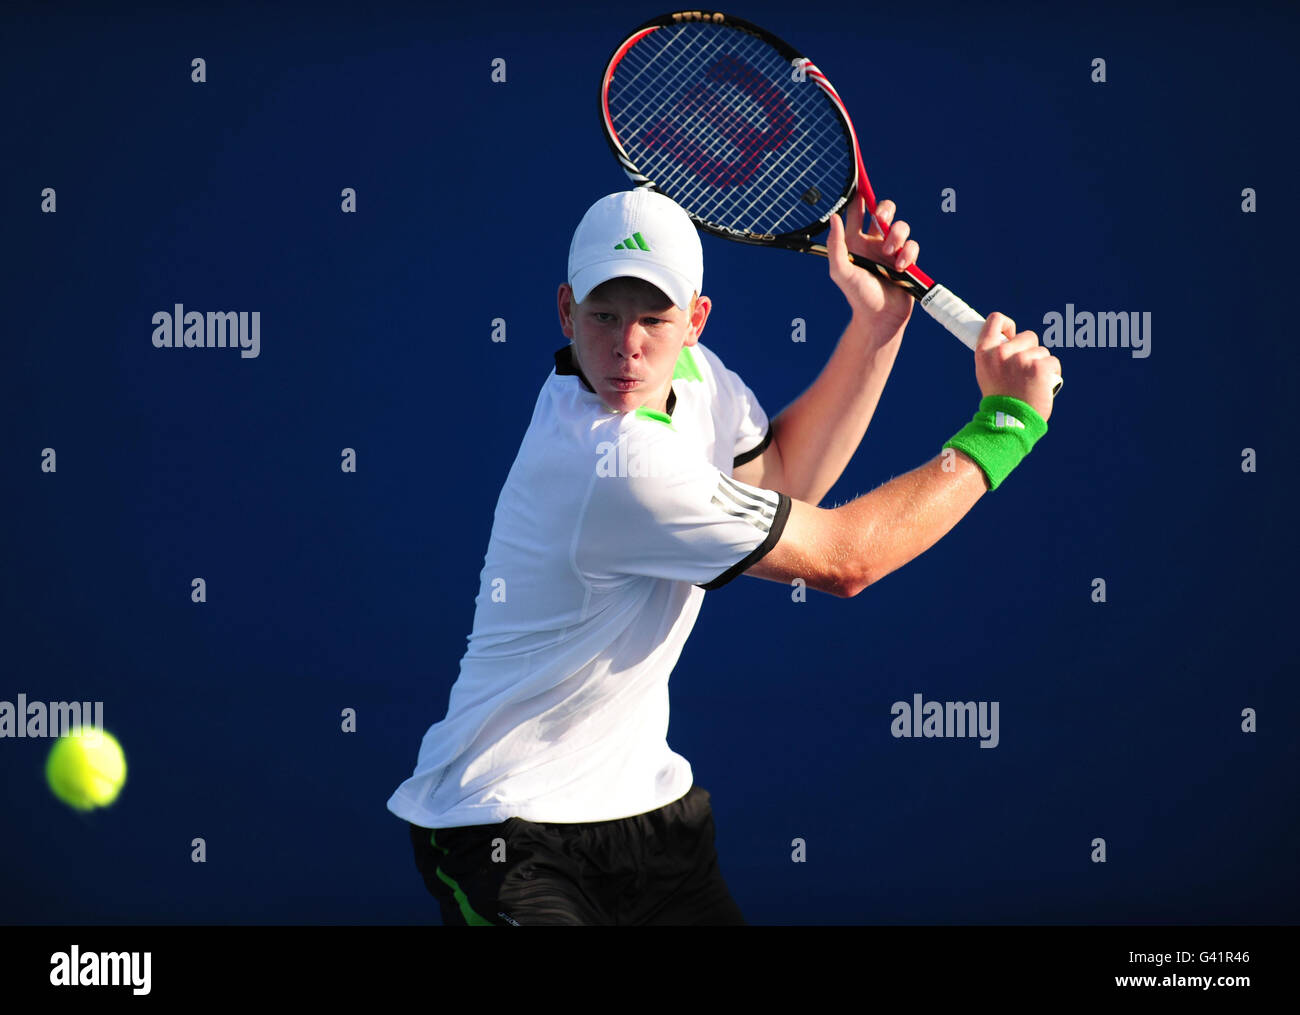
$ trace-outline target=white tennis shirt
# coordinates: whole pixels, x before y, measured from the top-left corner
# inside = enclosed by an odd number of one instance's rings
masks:
[[[513,816],[551,824],[613,820],[673,803],[693,786],[691,764],[668,747],[669,677],[696,619],[705,593],[739,575],[776,545],[791,507],[789,496],[732,480],[732,467],[758,456],[771,440],[768,418],[747,385],[699,343],[679,355],[666,415],[645,409],[623,414],[607,410],[577,369],[570,345],[559,350],[500,496],[480,580],[474,622],[444,718],[427,729],[412,776],[391,795],[387,808],[400,818],[430,828],[495,823]]]

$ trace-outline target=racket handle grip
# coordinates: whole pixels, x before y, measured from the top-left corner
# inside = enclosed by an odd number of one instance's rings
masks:
[[[923,309],[935,320],[970,349],[974,350],[986,319],[944,286],[936,283],[919,301]],[[1052,391],[1053,397],[1061,389],[1063,382],[1059,375],[1054,382]]]
[[[978,338],[986,319],[945,287],[936,283],[920,301],[921,306],[933,318],[970,349],[975,350]]]

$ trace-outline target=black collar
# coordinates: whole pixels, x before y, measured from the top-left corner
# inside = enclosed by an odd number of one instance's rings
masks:
[[[595,393],[593,388],[574,360],[572,354],[572,345],[567,345],[555,351],[555,369],[558,376],[575,375],[579,378],[580,382],[588,391]],[[670,391],[667,401],[667,413],[671,418],[676,400],[675,391],[670,385]]]

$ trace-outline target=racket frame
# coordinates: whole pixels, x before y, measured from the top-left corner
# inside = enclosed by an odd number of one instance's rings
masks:
[[[656,30],[691,22],[709,23],[748,33],[770,46],[793,67],[797,67],[823,91],[852,144],[853,175],[828,212],[804,227],[776,234],[755,233],[702,219],[688,208],[684,208],[699,230],[734,241],[829,256],[826,246],[812,238],[828,227],[830,217],[840,211],[856,194],[860,199],[882,236],[886,233],[876,215],[876,198],[865,169],[856,130],[841,97],[820,68],[779,37],[752,22],[720,12],[695,10],[666,13],[642,23],[618,46],[608,61],[602,79],[600,98],[601,127],[612,152],[633,184],[673,196],[660,189],[631,159],[617,135],[608,106],[610,84],[620,63],[633,46]],[[904,289],[936,320],[973,351],[986,319],[914,264],[902,272],[849,251],[851,262]],[[1060,390],[1061,382],[1057,377],[1052,394]]]
[[[632,160],[618,137],[608,106],[609,87],[619,64],[632,47],[654,31],[682,23],[705,22],[745,32],[772,47],[794,68],[799,67],[826,95],[852,146],[853,174],[827,212],[805,226],[777,234],[751,232],[704,219],[686,209],[698,228],[722,238],[759,245],[772,246],[826,256],[826,247],[812,239],[828,227],[830,217],[840,211],[855,194],[861,194],[874,221],[876,201],[865,171],[855,128],[842,100],[823,72],[810,60],[781,39],[759,26],[743,19],[710,11],[686,11],[661,15],[638,26],[620,45],[607,62],[602,81],[600,100],[601,126],[613,154],[636,186],[649,188],[672,197],[646,176]],[[901,272],[851,253],[854,262],[902,286],[920,300],[934,284],[921,270]]]

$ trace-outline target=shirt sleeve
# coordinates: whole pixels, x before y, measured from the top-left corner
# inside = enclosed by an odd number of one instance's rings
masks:
[[[723,419],[719,420],[733,435],[733,467],[741,465],[759,456],[771,444],[772,436],[769,419],[754,393],[737,374],[726,367],[711,349],[706,352],[711,362],[719,393]]]
[[[619,584],[632,575],[691,582],[707,590],[719,588],[760,560],[778,542],[790,510],[789,495],[743,483],[723,474],[676,433],[656,423],[624,431],[610,447],[606,467],[598,470],[591,485],[573,550],[574,565],[587,581],[595,586]]]

